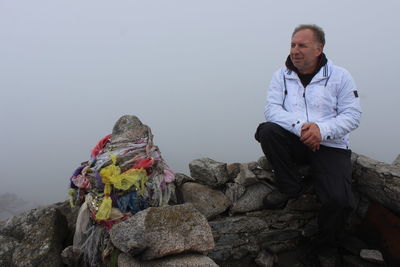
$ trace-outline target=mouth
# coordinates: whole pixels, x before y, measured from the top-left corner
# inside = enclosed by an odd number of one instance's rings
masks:
[[[298,61],[302,60],[302,58],[292,58],[293,61]]]

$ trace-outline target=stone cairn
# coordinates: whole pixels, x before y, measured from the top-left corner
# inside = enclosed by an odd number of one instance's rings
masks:
[[[301,197],[289,201],[285,208],[280,210],[266,210],[263,206],[262,199],[275,188],[273,171],[265,157],[261,157],[257,162],[225,164],[208,158],[196,159],[189,163],[190,176],[178,172],[168,184],[168,194],[144,194],[144,199],[158,196],[164,201],[149,199],[147,207],[138,212],[130,213],[122,217],[107,230],[95,220],[82,229],[83,218],[89,219],[89,212],[83,210],[85,198],[75,192],[75,201],[80,198],[80,206],[70,209],[67,201],[42,208],[35,209],[0,223],[0,266],[78,266],[202,266],[274,266],[279,260],[279,266],[304,266],[295,260],[285,265],[283,259],[287,253],[298,250],[303,239],[312,238],[317,232],[317,215],[320,205],[313,191],[312,182],[307,165],[300,168],[307,189]],[[347,230],[351,235],[341,245],[343,262],[348,266],[400,266],[400,217],[400,156],[390,165],[353,153],[353,186],[357,201],[357,206],[348,223]],[[118,122],[114,129],[119,129],[122,137],[110,145],[109,150],[124,148],[131,140],[132,127],[118,127]],[[117,157],[117,164],[127,170],[133,164],[132,157]],[[105,167],[112,164],[111,158],[99,163]],[[137,117],[127,116],[135,122]],[[151,133],[147,127],[143,133]],[[123,122],[131,121],[124,116]]]

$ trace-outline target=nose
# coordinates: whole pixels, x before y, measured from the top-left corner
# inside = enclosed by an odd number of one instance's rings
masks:
[[[299,48],[298,45],[292,45],[291,48],[291,53],[293,54],[297,54],[299,52]]]

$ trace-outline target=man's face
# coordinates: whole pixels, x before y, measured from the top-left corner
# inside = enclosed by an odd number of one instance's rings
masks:
[[[294,34],[291,41],[290,57],[294,65],[299,71],[299,72],[303,74],[307,74],[312,73],[315,69],[317,64],[318,58],[321,54],[323,50],[323,45],[316,41],[314,35],[313,31],[309,29],[301,30]]]

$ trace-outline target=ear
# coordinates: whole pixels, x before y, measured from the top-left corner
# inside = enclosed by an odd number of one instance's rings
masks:
[[[323,50],[324,46],[322,44],[318,43],[316,49],[317,47],[317,51],[316,52],[317,56],[320,56],[323,52]]]

